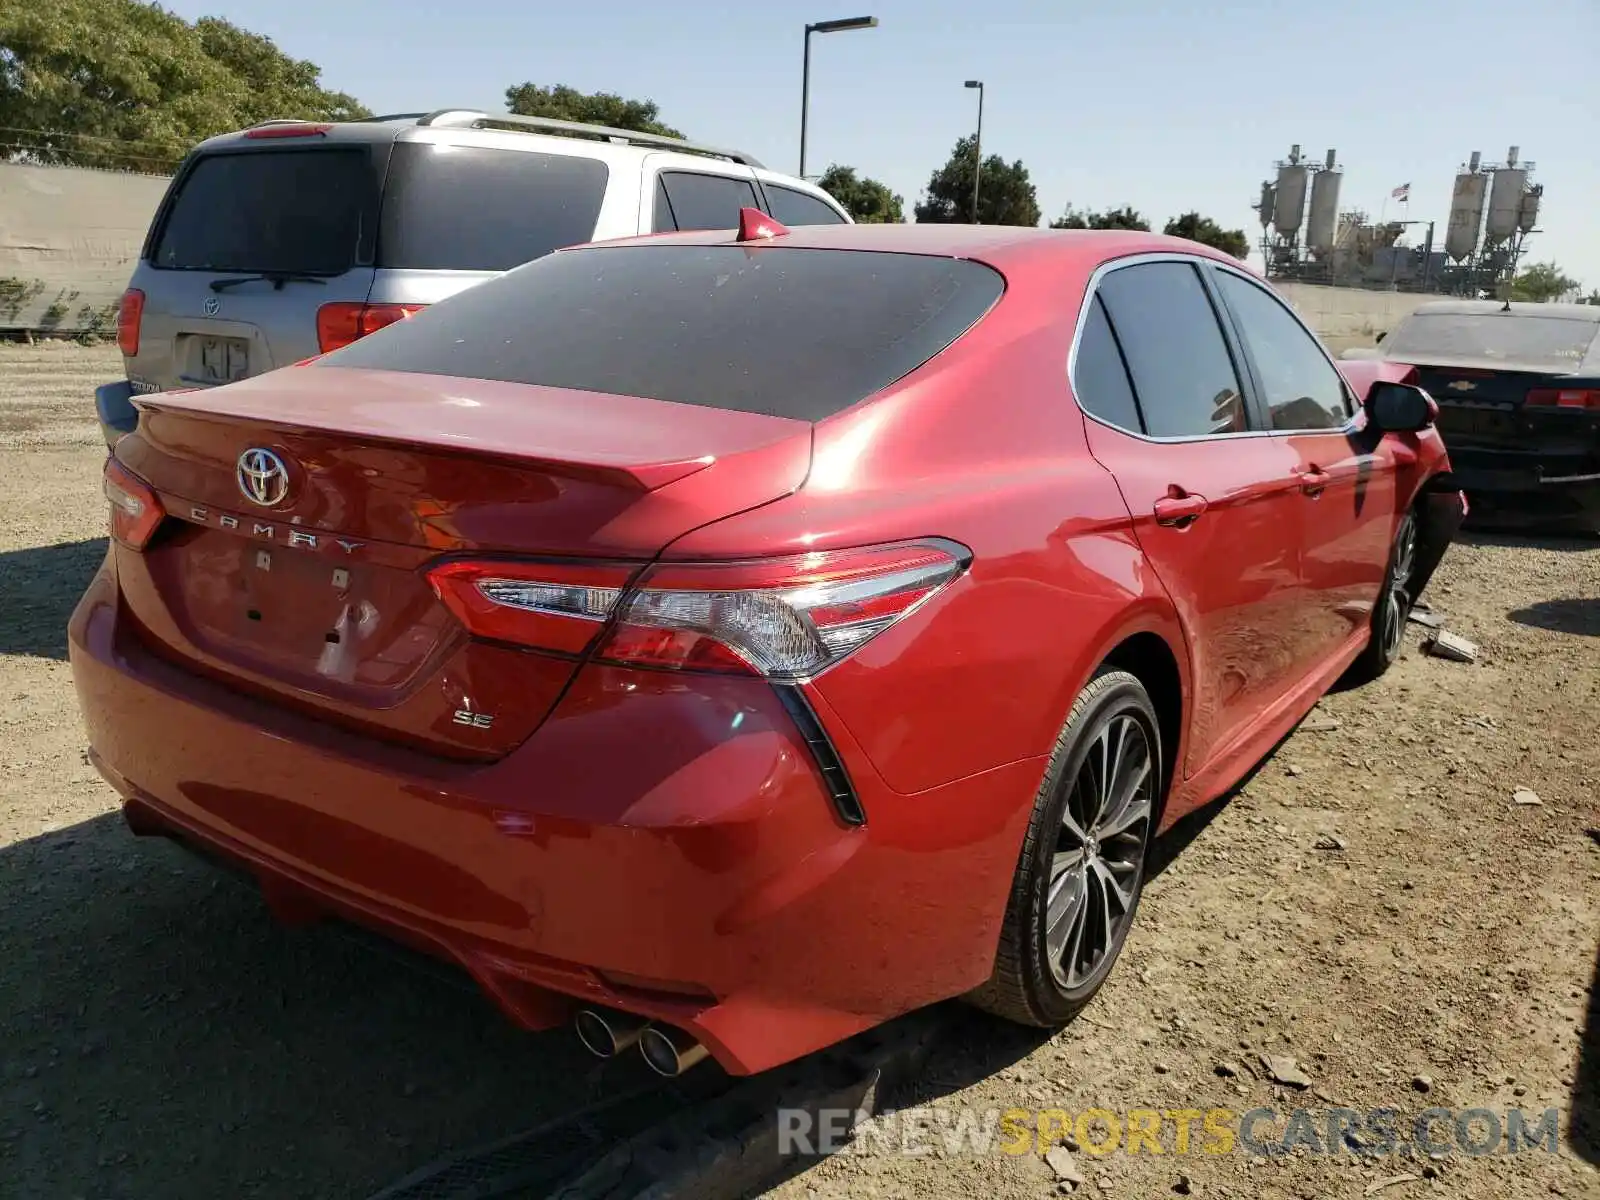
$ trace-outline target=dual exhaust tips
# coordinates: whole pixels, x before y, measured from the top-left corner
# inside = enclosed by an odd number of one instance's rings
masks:
[[[648,1066],[663,1077],[679,1076],[708,1057],[708,1051],[701,1043],[680,1030],[658,1025],[633,1015],[602,1009],[585,1008],[579,1011],[574,1020],[575,1031],[585,1048],[599,1058],[611,1058],[636,1043]]]

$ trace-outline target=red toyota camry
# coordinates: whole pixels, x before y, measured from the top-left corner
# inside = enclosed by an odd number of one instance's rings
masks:
[[[1015,1022],[1065,1023],[1103,984],[1133,921],[1153,836],[1229,789],[1344,675],[1377,676],[1396,658],[1407,613],[1463,516],[1429,398],[1390,363],[1335,364],[1287,305],[1234,260],[1191,242],[1139,233],[935,226],[784,227],[747,210],[743,228],[578,247],[528,264],[325,357],[217,389],[141,397],[141,421],[106,463],[111,549],[71,620],[71,660],[96,765],[124,798],[128,824],[246,867],[284,918],[342,917],[459,963],[524,1027],[573,1022],[598,1054],[635,1045],[670,1074],[708,1055],[736,1074],[764,1070],[918,1006],[959,995]]]

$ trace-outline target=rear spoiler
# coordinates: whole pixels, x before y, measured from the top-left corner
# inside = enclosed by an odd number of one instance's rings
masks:
[[[237,405],[219,406],[205,401],[220,397],[214,389],[193,389],[138,397],[137,409],[152,415],[172,413],[195,419],[223,422],[247,420],[281,432],[343,436],[364,444],[397,446],[499,461],[572,480],[597,483],[640,493],[650,493],[706,469],[716,460],[713,455],[662,459],[591,453],[570,458],[534,450],[520,451],[499,443],[438,428],[421,428],[404,436],[354,420],[316,421],[303,414],[287,415],[266,410],[240,411]],[[187,403],[189,396],[200,402]]]

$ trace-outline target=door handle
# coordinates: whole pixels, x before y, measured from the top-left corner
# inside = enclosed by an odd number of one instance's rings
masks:
[[[1154,513],[1158,525],[1185,528],[1206,511],[1208,503],[1204,497],[1181,491],[1175,487],[1173,491],[1182,493],[1161,498],[1154,502]]]
[[[1329,484],[1331,477],[1328,473],[1314,466],[1300,473],[1299,477],[1301,489],[1305,494],[1313,498],[1319,496]]]

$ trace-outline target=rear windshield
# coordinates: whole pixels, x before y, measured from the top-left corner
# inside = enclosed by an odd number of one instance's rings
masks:
[[[375,211],[375,190],[365,148],[329,150],[277,150],[212,154],[198,161],[182,182],[154,247],[151,263],[160,268],[220,271],[273,272],[336,275],[349,270],[356,260],[364,225]]]
[[[378,265],[387,268],[504,271],[562,248],[592,240],[607,184],[608,167],[591,157],[455,145],[401,142],[393,149],[380,222]]]
[[[976,262],[909,254],[773,247],[641,245],[587,248],[554,255],[464,292],[319,360],[319,364],[478,378],[628,395],[816,421],[839,411],[894,382],[943,350],[985,315],[1005,286],[997,271]]]
[[[1406,318],[1382,344],[1385,357],[1403,360],[1409,356],[1498,360],[1529,368],[1571,372],[1579,370],[1600,328],[1596,322],[1516,313],[1418,313]]]

